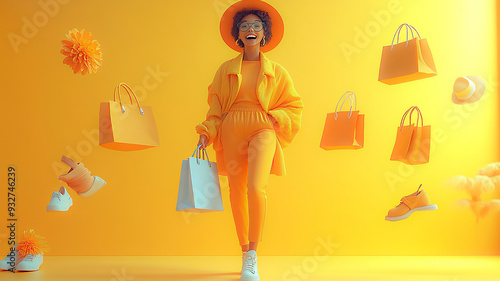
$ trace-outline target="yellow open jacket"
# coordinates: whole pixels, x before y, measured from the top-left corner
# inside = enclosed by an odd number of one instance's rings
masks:
[[[303,104],[293,85],[291,78],[287,71],[279,64],[270,60],[260,51],[260,57],[261,67],[257,83],[257,97],[264,111],[274,117],[278,123],[279,128],[275,127],[277,138],[276,149],[271,170],[271,174],[282,175],[286,173],[283,153],[282,149],[290,144],[300,128]],[[233,59],[225,62],[220,66],[216,73],[212,83],[208,86],[208,102],[210,108],[206,116],[206,120],[195,127],[198,133],[208,136],[208,145],[213,144],[216,152],[219,175],[227,175],[223,154],[223,148],[219,136],[219,126],[222,120],[222,116],[228,113],[238,94],[242,80],[241,71],[241,66],[243,57],[243,53]]]

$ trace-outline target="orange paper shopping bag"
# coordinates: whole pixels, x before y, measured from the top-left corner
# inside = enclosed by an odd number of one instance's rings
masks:
[[[326,119],[321,141],[320,147],[326,150],[347,149],[361,149],[364,145],[364,115],[360,114],[356,109],[357,103],[356,97],[354,93],[348,91],[339,99],[334,113],[328,113]],[[341,111],[344,104],[347,99],[350,99],[351,106],[349,111]],[[339,111],[337,111],[339,103],[343,100]],[[352,110],[354,101],[354,111]]]
[[[122,151],[130,151],[139,150],[159,146],[159,138],[155,121],[152,110],[150,106],[145,106],[141,107],[136,95],[130,87],[124,83],[120,83],[115,89],[114,100],[100,103],[99,134],[99,142],[100,146],[110,149]],[[120,87],[124,88],[128,94],[130,99],[130,104],[123,103],[120,94]],[[116,94],[118,94],[119,101],[116,101]],[[136,105],[132,104],[135,99]]]
[[[431,77],[437,75],[435,64],[428,44],[426,39],[421,39],[420,35],[414,27],[408,24],[400,25],[393,38],[392,44],[389,46],[384,46],[383,49],[379,72],[379,81],[390,85]],[[407,41],[399,43],[399,36],[400,32],[403,27],[406,27],[407,35]],[[411,32],[413,39],[408,40],[408,33]],[[395,46],[394,44],[394,40],[397,34],[397,41]],[[416,38],[413,30],[417,34]]]
[[[394,161],[400,161],[412,165],[428,163],[429,162],[430,148],[431,126],[423,126],[423,117],[418,106],[413,106],[404,113],[397,131],[396,140],[390,159]],[[412,114],[416,111],[417,113],[417,121],[415,125],[411,122]],[[409,125],[404,125],[406,117],[409,117]]]

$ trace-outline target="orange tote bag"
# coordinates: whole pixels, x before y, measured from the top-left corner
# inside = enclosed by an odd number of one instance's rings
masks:
[[[378,80],[383,83],[391,85],[430,77],[437,75],[436,68],[434,62],[428,43],[426,39],[421,39],[420,35],[414,27],[408,24],[401,24],[395,34],[391,45],[383,47]],[[402,27],[406,27],[407,35],[407,41],[399,43],[399,35]],[[411,32],[413,39],[408,40],[408,33]],[[397,34],[397,41],[394,46],[394,41]],[[413,30],[418,35],[416,38]]]
[[[152,109],[150,106],[141,106],[133,90],[126,83],[121,83],[115,88],[114,99],[100,104],[99,129],[99,143],[102,147],[114,150],[125,151],[134,151],[159,146],[159,138],[157,128]],[[124,88],[130,99],[130,104],[123,103],[120,94],[120,87]],[[115,100],[118,93],[119,101]],[[132,104],[135,99],[136,105]]]
[[[420,110],[417,106],[413,106],[404,113],[397,131],[396,141],[392,152],[390,160],[403,162],[412,165],[429,163],[431,132],[431,125],[423,126],[423,117]],[[411,120],[413,112],[417,112],[417,121],[414,125]],[[409,117],[409,125],[404,125],[406,117]]]
[[[338,102],[334,113],[328,113],[326,119],[324,128],[320,144],[320,147],[326,150],[351,149],[361,149],[364,145],[364,115],[360,114],[356,109],[357,105],[356,95],[349,91],[342,95]],[[351,105],[349,111],[342,111],[342,107],[347,99],[350,99]],[[338,105],[343,100],[339,112],[338,109]],[[354,111],[352,110],[354,101]]]

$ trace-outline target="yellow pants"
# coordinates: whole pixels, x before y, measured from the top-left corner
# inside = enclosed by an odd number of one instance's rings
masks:
[[[230,199],[233,216],[240,245],[245,245],[251,242],[257,242],[262,239],[262,232],[266,211],[267,199],[265,191],[269,177],[276,146],[276,135],[270,118],[260,105],[255,105],[248,103],[240,103],[232,106],[228,114],[224,117],[220,127],[220,136],[223,148],[230,190]]]

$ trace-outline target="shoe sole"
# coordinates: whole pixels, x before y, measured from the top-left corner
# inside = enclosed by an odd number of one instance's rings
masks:
[[[106,183],[104,180],[97,176],[92,176],[94,177],[94,181],[90,189],[84,192],[80,193],[77,193],[81,196],[85,198],[87,198],[91,196],[103,187]]]
[[[16,268],[16,271],[38,271],[40,267],[39,265],[37,268]]]
[[[249,281],[255,281],[260,280],[260,276],[258,277],[241,277],[240,280]]]
[[[385,219],[385,220],[390,221],[399,221],[408,218],[413,212],[418,211],[427,211],[436,210],[438,209],[437,205],[433,204],[431,205],[420,207],[415,208],[409,211],[405,214],[401,216],[393,217],[386,216]]]
[[[66,208],[62,208],[58,206],[52,205],[47,205],[47,209],[45,210],[50,211],[68,211],[69,209],[73,204],[70,205]]]

